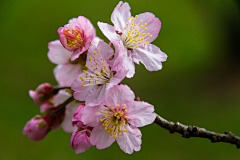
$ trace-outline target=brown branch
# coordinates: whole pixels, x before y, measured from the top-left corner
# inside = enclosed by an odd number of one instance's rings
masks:
[[[210,139],[212,143],[219,142],[223,142],[228,143],[235,144],[238,149],[240,148],[240,137],[237,136],[230,132],[226,132],[223,134],[218,133],[206,130],[205,128],[200,128],[196,126],[185,125],[178,122],[175,123],[171,122],[168,121],[158,115],[157,116],[154,122],[163,128],[164,128],[170,131],[171,134],[175,132],[176,132],[182,135],[182,137],[186,138],[195,137],[205,138]]]

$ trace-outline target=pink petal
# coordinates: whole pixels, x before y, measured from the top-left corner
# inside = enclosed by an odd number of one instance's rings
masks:
[[[92,45],[97,46],[99,45],[97,44],[101,41],[104,41],[98,37],[94,37],[93,41],[91,43]]]
[[[63,90],[60,90],[57,95],[56,94],[53,98],[54,104],[54,106],[57,106],[61,104],[67,100],[67,99],[71,97],[71,94]]]
[[[94,127],[100,123],[100,119],[104,118],[105,114],[105,113],[104,112],[106,111],[108,111],[108,108],[103,106],[104,105],[96,105],[90,104],[85,106],[82,113],[83,113],[82,117],[81,118],[82,122],[86,125],[88,125],[92,127]],[[103,113],[101,113],[101,109],[102,110],[104,111]]]
[[[71,19],[70,19],[68,23],[71,24],[76,24],[76,22],[77,18],[73,18]]]
[[[84,152],[89,149],[92,145],[90,142],[90,137],[87,136],[86,131],[88,130],[82,130],[80,131],[78,130],[76,131],[72,134],[70,143],[71,147],[75,152],[76,154]]]
[[[61,86],[71,86],[72,82],[78,77],[78,75],[82,73],[81,64],[77,63],[78,64],[68,64],[70,63],[67,64],[59,65],[54,68],[54,75],[56,79]]]
[[[53,63],[58,64],[63,64],[68,63],[69,60],[73,52],[72,51],[68,51],[68,50],[64,48],[59,40],[54,40],[56,41],[49,42],[48,45],[49,50],[48,55],[49,60]]]
[[[73,115],[72,122],[72,126],[76,126],[75,125],[79,128],[84,127],[85,126],[82,121],[81,119],[83,114],[83,108],[86,106],[84,104],[79,106],[78,107]]]
[[[146,13],[142,13],[138,15],[138,18],[135,18],[134,21],[135,24],[139,24],[142,19],[143,23],[141,24],[148,24],[146,25],[147,31],[146,29],[145,33],[151,33],[149,34],[153,36],[152,37],[148,37],[147,40],[150,43],[155,40],[158,36],[159,32],[161,28],[161,23],[159,19],[155,17],[155,15],[149,12],[144,12]]]
[[[127,132],[123,132],[121,136],[116,139],[118,144],[122,150],[126,153],[131,154],[133,153],[133,150],[138,151],[140,150],[141,146],[140,146],[142,142],[141,139],[142,135],[140,130],[136,127],[126,125],[128,126],[124,127],[127,129]]]
[[[79,58],[80,55],[86,51],[88,50],[86,49],[88,49],[90,45],[90,41],[87,41],[83,44],[85,45],[81,48],[77,48],[73,53],[71,56],[71,61],[73,61],[78,58]],[[74,48],[73,46],[72,48]]]
[[[107,131],[105,131],[103,126],[96,126],[98,127],[94,127],[91,134],[90,139],[90,141],[92,145],[96,145],[96,148],[99,149],[104,149],[110,146],[115,140],[113,137],[111,137]]]
[[[128,72],[126,76],[128,78],[132,78],[134,76],[135,72],[135,65],[130,52],[132,51],[128,50],[127,53],[127,55],[124,59],[124,64],[126,65],[124,65],[127,70],[128,70]]]
[[[112,45],[113,44],[115,48],[115,52],[113,60],[109,63],[111,63],[111,70],[113,71],[117,71],[117,72],[125,65],[123,60],[125,59],[123,58],[127,56],[127,50],[125,46],[123,45],[122,41],[112,41]]]
[[[118,5],[115,8],[111,16],[111,20],[114,25],[114,26],[116,30],[121,32],[123,31],[125,26],[126,26],[127,18],[132,16],[131,15],[130,9],[131,9],[128,3],[123,3],[121,0]]]
[[[126,70],[123,66],[119,72],[115,72],[117,73],[110,79],[109,83],[106,84],[112,84],[110,85],[112,86],[108,85],[107,86],[106,90],[107,89],[108,89],[113,86],[119,84],[125,77],[128,71],[129,70]]]
[[[70,103],[66,106],[64,121],[63,119],[63,121],[61,125],[63,130],[66,132],[70,132],[69,133],[76,131],[74,130],[77,130],[77,127],[73,127],[72,125],[72,121],[73,115],[76,110],[81,103],[77,102],[78,101],[74,101]]]
[[[126,85],[116,85],[114,86],[110,89],[106,91],[105,98],[105,103],[106,105],[115,106],[118,104],[121,106],[124,104],[126,104],[126,105],[133,101],[134,101],[135,96],[131,89]]]
[[[144,102],[135,101],[131,103],[131,104],[128,108],[127,107],[128,111],[126,114],[128,118],[128,122],[133,126],[140,127],[153,123],[156,117],[156,114],[152,112],[154,112],[154,106],[145,102]]]
[[[105,36],[111,41],[119,41],[120,39],[119,35],[116,34],[114,27],[106,23],[99,22],[97,23],[100,29]]]
[[[89,93],[89,89],[90,90],[94,87],[92,86],[88,86],[86,87],[82,87],[84,88],[80,91],[73,92],[75,93],[73,95],[76,100],[82,101],[86,101],[87,97]]]
[[[103,101],[105,96],[106,85],[102,85],[100,86],[96,86],[91,90],[89,90],[89,93],[86,99],[86,103],[85,101],[86,104],[90,102],[97,104]]]
[[[163,52],[156,46],[151,44],[146,44],[144,48],[137,48],[133,49],[133,58],[134,62],[138,63],[141,62],[143,63],[147,70],[152,71],[156,71],[162,69],[162,63],[160,62],[166,61],[167,57],[167,55]]]

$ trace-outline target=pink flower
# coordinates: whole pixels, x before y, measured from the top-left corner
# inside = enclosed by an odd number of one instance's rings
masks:
[[[127,71],[124,67],[121,67],[118,72],[114,71],[113,68],[117,68],[113,65],[118,64],[116,65],[121,64],[122,60],[119,60],[118,63],[110,63],[109,59],[114,53],[112,48],[108,46],[109,45],[104,42],[100,41],[97,47],[93,45],[89,48],[87,56],[86,65],[87,68],[88,66],[88,70],[84,70],[72,84],[71,88],[75,91],[73,95],[74,95],[74,98],[80,101],[85,101],[86,104],[90,102],[94,103],[98,103],[104,100],[105,92],[105,91],[113,86],[118,84],[123,80],[126,75]]]
[[[91,144],[96,146],[99,149],[103,149],[108,147],[116,140],[120,147],[123,151],[129,154],[133,153],[133,150],[138,151],[140,150],[141,140],[141,131],[136,127],[141,127],[152,123],[156,117],[153,106],[145,102],[134,101],[135,95],[127,85],[116,85],[106,91],[105,100],[102,104],[94,105],[91,103],[86,105],[83,110],[82,120],[84,124],[89,126],[94,127],[91,134],[90,139]]]
[[[60,40],[64,48],[65,48],[70,51],[73,51],[73,53],[71,57],[72,62],[73,61],[76,59],[84,52],[89,48],[90,44],[95,36],[95,30],[93,26],[90,21],[83,16],[79,16],[78,18],[74,18],[70,20],[69,19],[69,24],[67,24],[63,27],[61,27],[58,29],[59,37]]]
[[[79,58],[78,58],[73,61],[70,60],[71,56],[73,53],[73,51],[69,51],[63,47],[60,41],[58,40],[54,40],[56,41],[49,42],[48,46],[49,50],[48,55],[49,60],[53,63],[58,64],[55,68],[54,71],[54,75],[58,83],[62,86],[71,86],[72,82],[76,79],[78,75],[82,73],[82,69],[85,64],[85,55],[83,54],[80,55]],[[96,45],[97,47],[98,42],[102,40],[101,39],[95,36],[91,44]]]
[[[89,149],[92,145],[90,142],[90,136],[92,129],[92,127],[84,127],[86,128],[81,128],[77,130],[74,132],[73,133],[71,137],[70,144],[71,148],[75,151],[76,154],[84,152]]]
[[[161,23],[159,19],[154,16],[154,14],[148,12],[142,13],[133,17],[131,16],[130,9],[131,9],[128,3],[120,1],[118,5],[115,8],[111,16],[111,20],[114,25],[114,27],[106,23],[98,22],[98,26],[105,36],[112,42],[118,42],[113,46],[123,48],[123,52],[119,52],[122,54],[124,60],[125,68],[129,70],[127,77],[130,78],[135,74],[135,69],[134,62],[138,64],[140,62],[144,64],[146,68],[150,71],[156,71],[162,69],[162,65],[161,62],[166,61],[167,57],[165,53],[164,53],[156,46],[152,44],[149,44],[157,38],[159,32],[161,27]],[[115,57],[118,58],[120,55]]]
[[[23,129],[22,135],[26,135],[27,133],[29,140],[36,141],[42,140],[46,135],[47,130],[48,126],[46,121],[40,116],[36,116],[33,118],[29,121],[28,121]]]

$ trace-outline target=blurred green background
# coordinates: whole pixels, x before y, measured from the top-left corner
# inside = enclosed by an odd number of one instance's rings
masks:
[[[47,82],[56,85],[52,72],[55,65],[50,62],[47,57],[48,50],[47,46],[48,42],[58,39],[57,29],[67,23],[69,19],[82,15],[91,20],[97,30],[97,35],[105,40],[106,39],[97,27],[97,21],[111,23],[110,18],[112,11],[119,1],[111,0],[93,0],[89,1],[73,0],[64,1],[60,0],[2,0],[0,4],[0,57],[1,74],[0,83],[1,93],[0,100],[1,104],[0,119],[0,159],[5,160],[32,159],[36,160],[41,159],[49,160],[56,159],[62,160],[71,159],[86,159],[90,160],[101,159],[132,159],[151,159],[174,160],[193,159],[198,160],[202,159],[231,160],[239,159],[240,151],[233,145],[221,143],[212,144],[210,140],[197,138],[184,139],[178,134],[171,134],[166,130],[154,124],[141,128],[143,141],[141,150],[130,155],[123,153],[116,143],[104,150],[97,150],[94,146],[84,153],[76,155],[70,147],[70,140],[71,134],[64,133],[61,129],[52,132],[43,140],[39,142],[29,141],[27,136],[22,136],[22,129],[27,121],[39,113],[39,109],[28,95],[28,90],[36,88],[40,83]],[[164,62],[162,71],[152,72],[147,71],[143,65],[136,66],[136,73],[133,79],[125,79],[122,83],[128,84],[138,97],[154,105],[157,113],[169,120],[191,125],[196,125],[217,132],[231,131],[240,136],[240,53],[240,5],[239,1],[227,0],[202,0],[198,1],[192,0],[149,0],[145,1],[129,0],[132,16],[144,12],[152,12],[161,20],[162,26],[159,36],[153,43],[161,48],[168,56],[168,60]]]

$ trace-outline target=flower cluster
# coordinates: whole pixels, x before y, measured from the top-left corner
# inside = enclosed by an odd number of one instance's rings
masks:
[[[121,149],[125,152],[129,154],[140,150],[142,133],[138,128],[153,123],[156,116],[153,105],[146,102],[141,101],[139,97],[135,98],[133,91],[126,85],[120,84],[125,77],[130,78],[134,76],[135,72],[135,63],[142,62],[148,71],[156,71],[162,68],[162,62],[166,60],[167,56],[156,46],[150,43],[156,39],[161,27],[161,22],[154,14],[147,12],[132,17],[129,4],[121,1],[115,8],[111,16],[113,26],[102,22],[97,23],[100,29],[109,41],[109,45],[96,36],[95,29],[89,20],[83,16],[76,18],[70,19],[68,23],[58,29],[59,40],[51,41],[48,46],[49,50],[48,55],[49,60],[57,65],[54,69],[54,75],[59,85],[54,87],[49,84],[42,84],[34,91],[29,91],[30,96],[32,97],[36,105],[40,105],[40,110],[44,115],[42,116],[38,115],[31,119],[25,126],[23,130],[23,134],[27,134],[30,140],[38,141],[44,138],[50,130],[58,129],[61,124],[64,131],[73,133],[70,144],[75,153],[81,153],[87,150],[94,145],[99,149],[103,149],[108,147],[116,140]]]

